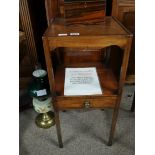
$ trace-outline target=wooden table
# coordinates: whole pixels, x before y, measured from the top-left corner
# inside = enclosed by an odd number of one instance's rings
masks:
[[[122,93],[122,88],[124,84],[125,80],[128,62],[131,45],[132,39],[132,34],[113,17],[105,17],[105,19],[89,21],[82,23],[67,24],[64,19],[60,18],[56,18],[49,26],[44,34],[43,39],[44,50],[47,68],[49,81],[51,90],[51,94],[53,98],[53,103],[55,115],[55,119],[59,144],[59,147],[63,147],[60,125],[59,115],[59,111],[71,109],[100,109],[109,108],[113,109],[113,115],[108,145],[112,145],[112,142],[117,119],[120,102],[121,97]],[[66,47],[75,48],[91,49],[92,48],[103,48],[114,45],[120,47],[123,51],[123,55],[122,64],[120,69],[119,76],[115,75],[112,68],[106,65],[102,62],[88,62],[69,64],[64,64],[61,62],[55,67],[53,67],[53,60],[51,56],[54,52],[57,53],[58,49],[61,48],[61,50]],[[70,96],[64,96],[64,90],[65,68],[67,67],[96,67],[97,72],[99,79],[101,87],[104,91],[102,95],[92,95]],[[76,36],[72,36],[71,33],[80,33]],[[63,34],[64,36],[59,36]],[[73,52],[78,52],[77,50]]]

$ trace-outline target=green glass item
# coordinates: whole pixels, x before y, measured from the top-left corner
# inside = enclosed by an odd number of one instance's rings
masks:
[[[39,69],[35,70],[32,74],[33,75],[32,82],[30,84],[29,88],[28,92],[29,90],[29,94],[32,98],[33,97],[40,99],[47,98],[49,96],[50,92],[49,84],[48,81],[47,72],[45,70],[41,69]]]

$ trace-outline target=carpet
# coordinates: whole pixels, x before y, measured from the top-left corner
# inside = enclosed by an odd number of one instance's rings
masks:
[[[41,129],[36,126],[34,121],[37,114],[32,108],[20,112],[19,119],[20,126],[19,131],[19,143],[20,141],[19,148],[20,146],[19,154],[22,155],[135,155],[135,113],[130,111],[131,106],[133,97],[134,90],[134,86],[125,86],[124,89],[121,102],[120,109],[117,122],[113,144],[112,146],[107,146],[112,116],[112,110],[108,109],[102,110],[93,110],[89,111],[77,110],[73,110],[64,112],[60,112],[60,120],[62,133],[62,137],[64,146],[63,148],[59,148],[57,139],[56,130],[55,126],[48,129]]]

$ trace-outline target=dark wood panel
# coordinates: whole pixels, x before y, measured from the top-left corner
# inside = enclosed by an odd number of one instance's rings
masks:
[[[64,51],[62,52],[63,58],[63,63],[67,65],[67,64],[71,64],[80,63],[89,62],[91,57],[91,62],[94,63],[92,62],[104,61],[104,60],[106,57],[106,53],[103,49],[95,48],[97,49],[93,48],[95,49],[91,48],[93,49],[79,48],[65,48],[61,49]]]
[[[35,65],[36,64],[38,60],[37,59],[37,53],[35,41],[33,29],[31,20],[31,16],[29,10],[28,1],[26,0],[20,0],[19,3],[20,18],[21,20],[22,28],[25,33],[27,41],[28,54],[30,57],[32,65]]]
[[[93,1],[74,1],[66,2],[65,0],[64,5],[64,16],[67,20],[69,22],[80,21],[84,21],[92,19],[104,18],[106,10],[106,5],[105,0],[97,1],[91,0]]]
[[[46,15],[48,24],[49,26],[50,22],[54,19],[55,15],[56,17],[59,13],[59,5],[58,0],[45,0]]]
[[[20,60],[19,62],[20,64],[19,69],[20,67],[19,74],[21,79],[22,77],[22,80],[20,80],[20,85],[24,85],[20,87],[24,87],[28,78],[29,78],[32,76],[32,72],[37,64],[39,63],[37,62],[41,63],[42,67],[46,66],[45,65],[45,61],[44,57],[42,40],[42,36],[44,32],[47,27],[46,14],[45,10],[44,1],[40,0],[32,0],[34,1],[28,0],[20,0],[19,3],[19,28],[25,35],[25,41],[21,43],[20,41],[19,50],[19,56]],[[25,82],[23,81],[26,80]]]

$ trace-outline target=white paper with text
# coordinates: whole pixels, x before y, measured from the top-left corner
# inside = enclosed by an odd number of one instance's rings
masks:
[[[65,68],[65,82],[64,91],[64,95],[93,95],[102,94],[102,92],[95,67],[89,67],[87,68]]]

